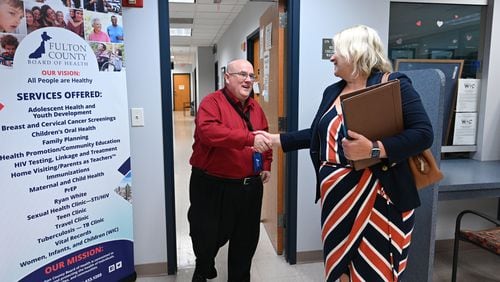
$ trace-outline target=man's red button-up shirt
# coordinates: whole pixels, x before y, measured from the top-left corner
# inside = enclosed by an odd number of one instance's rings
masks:
[[[241,178],[256,175],[253,169],[253,153],[254,135],[248,128],[246,123],[225,97],[221,89],[205,97],[200,104],[197,115],[195,119],[196,128],[194,134],[193,154],[190,159],[190,164],[194,167],[198,168],[209,174],[225,178]],[[241,108],[244,113],[250,112],[249,117],[254,130],[268,130],[268,124],[264,113],[260,105],[251,98],[248,98],[244,107]],[[271,171],[272,151],[263,152],[263,171]],[[238,106],[242,106],[229,91],[225,89],[226,93]]]

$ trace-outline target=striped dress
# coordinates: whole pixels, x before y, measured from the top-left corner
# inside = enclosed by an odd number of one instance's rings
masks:
[[[320,168],[321,186],[321,215],[322,235],[325,269],[325,281],[335,281],[344,273],[350,276],[351,281],[397,281],[406,267],[412,231],[414,226],[414,210],[402,213],[398,211],[384,191],[382,186],[369,169],[356,171],[349,166],[342,150],[341,141],[344,136],[343,129],[342,115],[337,113],[336,108],[332,108],[324,114],[319,123],[319,131],[321,143],[320,152],[322,163]]]

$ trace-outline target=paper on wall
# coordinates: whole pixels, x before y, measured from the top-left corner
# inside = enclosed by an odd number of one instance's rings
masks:
[[[477,119],[478,113],[456,113],[455,119],[455,123],[453,139],[453,145],[476,145],[476,139]]]
[[[477,112],[478,110],[479,91],[480,83],[480,79],[458,79],[458,91],[456,107],[456,112]]]

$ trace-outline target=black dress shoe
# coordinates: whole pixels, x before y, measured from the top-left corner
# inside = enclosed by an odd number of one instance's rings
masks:
[[[217,277],[217,271],[213,265],[208,272],[209,273],[202,274],[201,271],[196,268],[193,275],[192,282],[206,282],[208,278],[209,279],[213,279]]]
[[[192,282],[205,282],[208,280],[205,277],[200,274],[195,273],[194,275],[193,273]]]
[[[205,276],[207,279],[213,279],[217,277],[217,271],[215,267],[213,265],[212,267],[209,271]]]

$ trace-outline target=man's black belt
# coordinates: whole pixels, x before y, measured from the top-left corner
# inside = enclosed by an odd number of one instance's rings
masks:
[[[229,178],[224,178],[212,175],[209,174],[198,168],[192,166],[192,170],[193,174],[204,177],[208,179],[224,183],[226,183],[244,185],[248,185],[256,182],[257,181],[261,181],[261,177],[259,175],[246,177],[244,178],[237,179]]]

